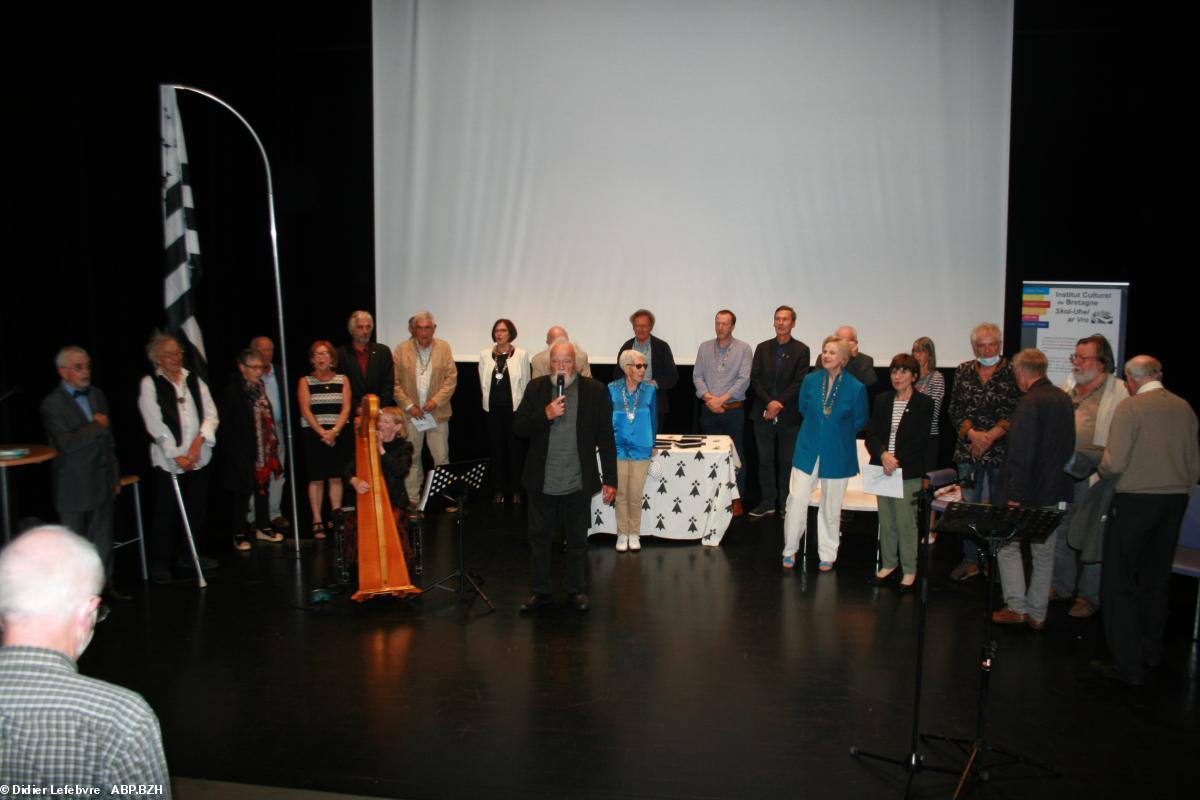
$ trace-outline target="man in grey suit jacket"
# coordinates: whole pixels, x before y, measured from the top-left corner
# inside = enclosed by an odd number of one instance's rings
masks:
[[[42,419],[50,443],[59,453],[51,463],[55,507],[63,524],[91,541],[99,553],[105,569],[107,584],[106,593],[117,600],[130,598],[113,586],[112,573],[114,499],[120,489],[120,473],[108,416],[109,408],[104,392],[91,384],[91,361],[86,351],[76,346],[66,346],[57,354],[55,362],[62,381],[41,403]]]

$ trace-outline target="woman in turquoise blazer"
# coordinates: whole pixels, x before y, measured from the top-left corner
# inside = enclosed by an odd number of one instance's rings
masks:
[[[829,572],[836,561],[840,536],[840,521],[842,501],[849,478],[858,474],[856,435],[869,419],[865,387],[844,369],[850,358],[850,347],[846,340],[831,335],[822,342],[821,370],[810,372],[803,382],[799,396],[799,410],[804,419],[795,446],[784,526],[783,568],[794,568],[800,540],[806,531],[808,502],[816,481],[820,481],[822,491],[818,517],[818,540],[819,570]]]

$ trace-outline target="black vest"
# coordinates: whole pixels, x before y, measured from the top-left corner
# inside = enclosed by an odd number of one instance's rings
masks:
[[[163,421],[174,435],[176,446],[180,448],[183,444],[182,440],[181,417],[179,407],[179,400],[173,384],[164,376],[156,374],[152,376],[155,386],[157,399]],[[199,378],[193,373],[189,373],[185,380],[185,387],[199,413],[202,425],[206,419],[206,410],[201,400]]]

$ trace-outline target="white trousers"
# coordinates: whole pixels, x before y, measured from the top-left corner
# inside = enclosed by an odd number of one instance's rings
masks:
[[[810,474],[793,467],[789,481],[789,494],[784,522],[784,556],[793,556],[798,552],[801,538],[806,534],[809,498],[819,480],[821,488],[821,499],[818,511],[818,553],[820,561],[832,563],[836,562],[840,540],[840,524],[842,504],[849,478],[824,479],[819,477],[819,458]]]

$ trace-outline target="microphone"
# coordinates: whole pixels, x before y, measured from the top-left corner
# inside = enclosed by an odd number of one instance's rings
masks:
[[[560,373],[557,377],[557,381],[556,396],[560,397],[565,394],[565,377]]]

